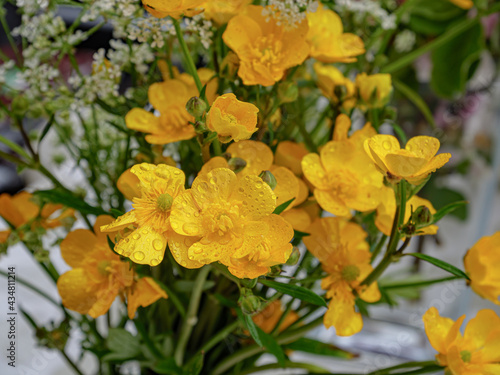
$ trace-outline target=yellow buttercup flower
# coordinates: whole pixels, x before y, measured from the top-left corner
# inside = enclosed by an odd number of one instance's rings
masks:
[[[242,12],[247,5],[251,3],[251,0],[210,0],[205,2],[202,6],[204,9],[204,17],[213,21],[219,26],[228,23],[229,20],[236,15]]]
[[[167,298],[167,294],[150,278],[139,278],[128,262],[122,262],[119,256],[112,252],[108,245],[107,237],[99,228],[112,221],[112,217],[104,216],[99,216],[96,220],[94,227],[95,234],[88,230],[80,229],[70,232],[60,245],[62,257],[73,269],[60,276],[56,284],[64,307],[82,314],[88,314],[94,318],[104,314],[108,311],[113,302],[119,295],[127,298],[129,319],[133,319],[138,306],[147,306],[161,298]]]
[[[313,153],[303,157],[302,166],[305,176],[314,187],[314,195],[317,201],[322,208],[338,216],[349,216],[351,208],[362,212],[375,209],[379,203],[379,193],[383,184],[383,179],[371,163],[369,158],[363,153],[362,147],[364,141],[376,132],[368,123],[363,129],[356,131],[349,139],[347,135],[351,122],[347,116],[342,114],[337,117],[334,134],[334,139],[326,144],[320,151],[320,155]]]
[[[463,9],[467,9],[466,10],[471,8],[475,5],[474,4],[472,0],[448,0],[457,6]]]
[[[493,375],[500,374],[500,318],[494,311],[486,309],[480,310],[475,317],[468,322],[463,335],[460,332],[460,328],[465,318],[465,314],[455,322],[451,319],[440,316],[438,310],[432,306],[423,316],[426,333],[430,343],[437,352],[436,358],[438,363],[446,368],[445,372],[454,375]]]
[[[324,96],[328,98],[333,103],[336,105],[341,104],[344,108],[348,110],[353,108],[356,102],[356,93],[355,84],[341,73],[336,67],[329,65],[325,65],[318,63],[314,63],[314,69],[318,78],[317,84]]]
[[[470,278],[470,285],[475,292],[482,297],[487,299],[500,306],[500,277],[498,272],[500,265],[500,231],[493,235],[481,238],[467,253],[464,259],[464,263],[465,269]]]
[[[226,168],[217,168],[205,174],[201,174],[193,181],[192,188],[177,197],[173,203],[170,220],[173,230],[180,235],[191,237],[193,242],[177,241],[172,251],[178,252],[180,258],[191,261],[186,267],[195,268],[218,261],[228,266],[230,272],[239,277],[255,278],[268,272],[271,266],[285,262],[292,249],[290,241],[293,236],[293,230],[286,221],[277,215],[271,215],[276,206],[276,196],[268,185],[255,175],[247,175],[238,179],[234,172]]]
[[[311,235],[303,238],[303,240],[308,250],[319,259],[328,276],[322,280],[322,288],[327,290],[326,297],[331,300],[324,318],[324,324],[327,328],[334,326],[336,330],[336,334],[340,336],[349,336],[361,331],[363,324],[361,314],[355,311],[355,293],[363,300],[367,302],[377,302],[381,296],[376,282],[367,287],[360,286],[361,282],[373,269],[370,263],[371,254],[369,250],[369,246],[365,239],[367,235],[360,226],[341,218],[328,217],[315,220],[307,230]]]
[[[130,167],[122,173],[118,179],[116,183],[118,190],[123,194],[125,198],[131,201],[136,197],[141,197],[141,184],[139,178],[132,172]]]
[[[192,16],[202,11],[195,9],[201,5],[205,0],[178,0],[174,1],[168,0],[142,0],[143,5],[148,12],[154,16],[158,18],[163,18],[169,16],[176,18],[178,18],[182,15],[187,16]]]
[[[240,62],[238,74],[245,85],[258,85],[269,86],[282,79],[286,69],[300,64],[308,57],[309,47],[305,39],[308,29],[307,21],[302,22],[293,28],[287,28],[284,24],[279,25],[275,19],[267,19],[262,13],[264,7],[249,5],[244,12],[232,18],[229,22],[223,36],[224,42],[238,55]]]
[[[66,207],[57,217],[52,217],[57,211],[63,209],[63,205],[59,204],[45,204],[41,210],[39,206],[33,202],[33,195],[23,191],[12,196],[6,193],[0,194],[0,216],[13,227],[18,229],[25,225],[30,224],[31,231],[37,227],[41,227],[47,229],[62,226],[69,220],[71,222],[76,218],[74,217],[75,211]],[[6,242],[12,230],[0,231],[0,243]],[[18,232],[18,234],[22,237],[22,233]]]
[[[307,35],[307,40],[311,46],[310,55],[320,61],[329,63],[338,62],[348,63],[357,61],[355,57],[365,52],[364,43],[357,35],[349,33],[343,33],[343,27],[341,19],[334,11],[327,9],[320,3],[316,12],[308,12],[307,17],[309,28]]]
[[[356,76],[355,84],[359,95],[359,98],[364,107],[369,108],[379,108],[384,106],[389,102],[392,91],[392,83],[390,74],[378,74],[368,75],[365,73],[361,73]]]
[[[141,197],[132,197],[133,209],[120,217],[112,223],[100,228],[104,232],[113,232],[130,227],[135,228],[132,232],[118,241],[115,247],[115,252],[130,259],[136,263],[157,266],[163,259],[167,241],[171,233],[170,220],[170,213],[174,198],[185,191],[185,175],[180,169],[163,164],[156,166],[151,164],[143,163],[132,167],[131,172],[137,176],[140,182]]]
[[[375,224],[380,231],[386,235],[390,236],[396,210],[396,200],[394,190],[388,187],[384,187],[380,199],[380,204],[377,208],[377,212],[375,222]],[[407,223],[410,218],[413,211],[414,212],[420,207],[426,207],[431,215],[435,214],[436,211],[431,202],[423,198],[416,196],[412,196],[406,203],[405,215],[403,223]],[[416,235],[432,235],[436,234],[439,228],[437,225],[431,225],[421,228],[417,228],[415,234]]]
[[[435,155],[439,149],[440,143],[437,138],[426,136],[419,136],[411,138],[406,144],[405,149],[401,149],[399,142],[394,136],[388,135],[376,135],[364,141],[364,147],[366,152],[376,166],[378,170],[386,176],[391,181],[396,181],[404,179],[412,184],[417,185],[424,181],[428,175],[448,162],[452,154],[446,153]]]
[[[250,103],[239,101],[234,94],[229,93],[218,97],[214,102],[207,115],[206,124],[208,129],[217,133],[221,142],[226,143],[230,142],[231,140],[238,141],[249,139],[257,129],[257,114],[259,110],[256,106]]]
[[[292,171],[295,175],[300,176],[302,175],[302,167],[301,162],[303,157],[306,156],[309,152],[304,145],[290,141],[284,140],[286,141],[282,141],[278,144],[274,158],[274,164],[286,167]]]
[[[152,84],[149,88],[148,93],[148,98],[155,110],[159,112],[159,116],[140,108],[134,108],[128,112],[125,118],[126,125],[130,129],[143,132],[148,134],[145,138],[148,143],[155,144],[165,144],[193,138],[196,134],[194,128],[189,122],[194,122],[194,117],[189,114],[186,109],[186,104],[191,97],[199,95],[193,77],[185,73],[179,75],[175,78]],[[201,69],[198,71],[202,84],[207,84],[207,90],[206,92],[209,103],[214,99],[217,88],[217,80],[211,80],[213,73],[210,69]]]

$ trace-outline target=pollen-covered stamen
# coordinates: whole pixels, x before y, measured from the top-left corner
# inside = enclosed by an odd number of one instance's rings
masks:
[[[471,361],[471,352],[466,350],[464,350],[460,352],[460,354],[462,361],[467,363]]]
[[[162,212],[166,212],[170,210],[172,205],[173,199],[173,198],[170,194],[166,193],[162,194],[161,194],[157,197],[156,206],[157,204],[157,209]]]
[[[345,281],[350,282],[354,281],[359,277],[360,273],[360,271],[358,267],[354,265],[349,265],[347,266],[346,266],[342,269],[341,274],[342,277]]]

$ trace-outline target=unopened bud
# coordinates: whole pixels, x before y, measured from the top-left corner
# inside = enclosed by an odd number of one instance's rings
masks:
[[[432,222],[433,218],[433,216],[428,207],[424,206],[421,206],[416,209],[416,211],[412,214],[411,218],[412,222],[418,227],[423,227],[428,225]]]
[[[259,176],[262,180],[270,186],[273,191],[276,188],[277,184],[276,178],[274,176],[270,171],[263,171]]]
[[[298,96],[298,88],[296,84],[292,82],[286,82],[286,81],[279,84],[278,89],[278,96],[280,103],[287,103],[292,102],[296,100]]]
[[[236,157],[237,158],[230,158],[228,161],[228,165],[231,170],[235,173],[237,173],[244,169],[245,168],[247,164],[246,161],[240,158]]]
[[[12,112],[16,115],[20,116],[24,116],[24,115],[27,110],[29,106],[29,102],[28,100],[25,96],[19,95],[21,96],[16,96],[12,101],[11,106]]]
[[[298,248],[297,247],[293,247],[292,251],[287,261],[286,262],[287,265],[292,266],[293,266],[297,264],[300,258],[300,252]]]
[[[260,309],[261,307],[261,303],[260,298],[252,294],[247,294],[247,295],[240,297],[239,303],[243,313],[247,315],[253,315],[257,313]]]
[[[196,133],[201,134],[205,133],[207,130],[207,129],[204,122],[200,121],[196,121],[194,124],[194,128]]]
[[[198,97],[197,98],[196,96],[189,99],[186,105],[186,109],[190,115],[197,118],[202,116],[203,115],[207,108],[207,104],[202,100]]]

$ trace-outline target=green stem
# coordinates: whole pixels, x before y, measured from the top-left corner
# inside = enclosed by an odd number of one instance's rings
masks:
[[[188,69],[193,77],[198,90],[201,93],[203,86],[199,77],[197,73],[197,70],[191,55],[190,54],[186,43],[184,39],[182,31],[180,27],[179,21],[173,18],[171,18],[173,22],[177,37],[184,57],[188,66]]]
[[[387,235],[383,234],[372,252],[371,258],[371,262],[373,262],[376,258],[377,257],[386,241],[387,237]]]
[[[383,284],[379,286],[383,288],[386,289],[416,288],[431,285],[438,283],[444,282],[461,279],[461,277],[454,276],[450,276],[450,277],[421,281],[409,282],[393,283]]]
[[[83,374],[73,361],[72,361],[64,350],[60,348],[58,348],[58,349],[65,359],[66,361],[73,369],[78,375],[83,375]]]
[[[452,27],[443,34],[432,41],[421,47],[403,56],[399,59],[387,65],[381,69],[381,73],[392,73],[412,63],[417,58],[426,53],[438,48],[459,35],[465,32],[479,22],[479,18],[467,19]]]
[[[231,333],[240,325],[240,321],[236,319],[236,321],[227,326],[221,330],[214,336],[208,341],[204,344],[197,354],[192,357],[187,363],[188,366],[193,362],[199,353],[203,353],[206,352],[212,348],[221,341],[223,340]]]
[[[183,322],[180,335],[174,355],[175,360],[178,366],[182,366],[186,345],[187,347],[188,340],[194,326],[197,322],[197,315],[204,284],[211,269],[211,266],[204,266],[199,272],[196,277],[188,308],[187,315]]]
[[[402,82],[395,78],[393,78],[393,84],[396,89],[397,90],[406,97],[417,107],[433,129],[437,128],[433,115],[431,111],[425,102],[420,95]]]
[[[151,339],[150,338],[143,324],[139,319],[135,319],[134,322],[138,332],[141,336],[143,340],[146,345],[157,359],[163,359],[163,355],[162,354]]]
[[[22,57],[16,44],[13,38],[5,17],[5,10],[0,13],[1,14],[0,19],[0,23],[1,23],[8,40],[15,55],[18,62],[19,66],[22,66]]]
[[[264,351],[264,349],[256,344],[245,348],[231,355],[221,362],[219,364],[213,371],[213,375],[220,375],[238,363],[246,359]],[[281,345],[293,342],[307,334],[312,329],[323,323],[323,317],[319,317],[313,321],[295,330],[284,333],[276,338],[277,343]]]
[[[14,142],[1,135],[0,136],[0,142],[6,145],[7,146],[19,155],[25,158],[30,161],[32,160],[30,156],[22,147],[18,145]]]

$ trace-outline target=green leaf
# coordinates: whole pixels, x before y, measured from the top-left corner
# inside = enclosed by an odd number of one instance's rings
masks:
[[[466,201],[461,201],[457,202],[451,203],[443,207],[436,212],[433,216],[433,220],[431,224],[430,225],[437,223],[440,220],[446,215],[459,208],[468,204],[468,202]]]
[[[433,65],[431,80],[431,86],[438,95],[445,98],[453,98],[465,92],[466,84],[476,63],[480,56],[481,52],[484,48],[484,38],[481,24],[477,23],[467,31],[458,35],[439,48],[433,51],[431,58]]]
[[[33,193],[36,196],[45,201],[53,203],[58,203],[63,205],[74,209],[85,215],[88,214],[99,216],[97,215],[109,215],[109,213],[101,208],[91,206],[87,203],[81,198],[74,195],[71,192],[59,189],[53,189],[51,190],[47,190],[37,191]]]
[[[44,138],[54,123],[55,117],[56,116],[52,115],[42,130],[39,137],[38,144],[40,145],[41,142]]]
[[[270,353],[274,355],[277,359],[279,364],[284,367],[285,363],[285,356],[282,348],[272,336],[266,333],[260,328],[255,324],[251,316],[242,314],[240,309],[238,312],[241,318],[241,315],[250,333],[254,339],[257,344],[261,347],[266,349]]]
[[[155,365],[151,366],[151,369],[155,372],[159,374],[174,375],[179,375],[183,374],[183,373],[182,369],[178,366],[177,365],[174,358],[167,358],[169,359],[162,360],[156,363]]]
[[[200,374],[203,367],[204,357],[205,356],[201,353],[196,355],[193,361],[185,366],[183,373],[183,375],[198,375]]]
[[[273,210],[273,214],[277,214],[278,215],[282,213],[295,199],[296,198],[293,198],[283,203],[276,207],[274,211]]]
[[[456,267],[446,262],[428,255],[419,253],[409,253],[403,255],[410,255],[412,256],[428,262],[452,274],[461,278],[469,279],[469,278],[466,273]]]
[[[292,343],[286,345],[286,348],[289,349],[319,355],[341,358],[350,359],[357,356],[355,354],[345,351],[333,345],[325,343],[315,340],[307,338],[299,338],[298,340]]]
[[[459,192],[451,189],[445,188],[440,188],[436,187],[435,183],[435,179],[431,179],[428,184],[423,188],[421,196],[424,198],[429,199],[433,204],[437,211],[443,208],[447,205],[461,201],[465,201],[466,197]],[[448,213],[461,220],[465,220],[468,215],[467,205],[463,205]]]
[[[113,208],[112,209],[111,207],[110,212],[114,218],[118,218],[120,216],[124,215],[124,212],[121,211],[117,209]]]
[[[103,357],[103,360],[113,361],[130,359],[138,356],[141,352],[140,344],[138,339],[129,332],[124,329],[120,328],[110,328],[106,340],[106,346],[111,352]]]
[[[411,10],[411,14],[409,22],[409,28],[417,33],[427,35],[438,35],[444,33],[449,26],[458,19],[466,17],[467,11],[464,10],[447,1],[423,0],[417,0]]]
[[[318,306],[327,307],[325,300],[310,290],[303,287],[298,286],[289,284],[280,283],[275,281],[263,279],[259,279],[259,282],[281,293],[286,294],[298,299]]]
[[[180,292],[190,292],[192,291],[195,284],[196,283],[192,280],[180,280],[175,282],[173,286],[175,290],[179,291]],[[203,285],[203,291],[210,289],[214,286],[215,286],[215,282],[210,280],[207,280]]]

